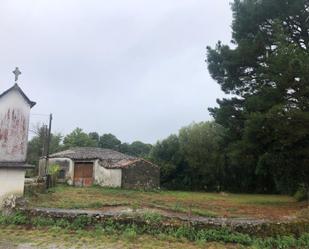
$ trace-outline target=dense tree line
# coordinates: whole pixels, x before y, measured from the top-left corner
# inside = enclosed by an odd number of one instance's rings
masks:
[[[156,143],[156,144],[150,152],[149,159],[161,166],[161,183],[162,187],[173,189],[202,190],[218,191],[222,189],[224,184],[221,177],[224,173],[222,167],[224,164],[224,155],[221,153],[223,145],[225,132],[223,127],[213,122],[202,122],[200,123],[194,123],[181,129],[177,135],[172,135],[165,139]]]
[[[143,143],[139,141],[135,141],[131,143],[122,143],[115,135],[111,134],[104,134],[100,136],[97,132],[92,132],[88,133],[84,132],[81,128],[76,128],[70,133],[63,137],[61,134],[51,134],[50,150],[50,154],[63,150],[75,147],[94,147],[110,149],[114,150],[134,156],[141,157],[146,157],[149,153],[153,145]],[[38,165],[40,157],[47,155],[46,154],[47,131],[45,126],[38,126],[32,131],[36,134],[28,143],[28,154],[27,158],[28,162],[34,165]]]

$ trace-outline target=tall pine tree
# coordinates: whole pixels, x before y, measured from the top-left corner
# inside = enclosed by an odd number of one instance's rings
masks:
[[[232,38],[233,47],[219,43],[213,48],[208,47],[207,60],[209,72],[214,79],[218,82],[225,93],[235,95],[229,99],[218,100],[219,107],[209,109],[217,122],[227,128],[226,141],[227,146],[225,151],[226,159],[225,169],[230,173],[226,180],[234,190],[269,192],[279,192],[292,193],[299,188],[308,188],[309,180],[309,20],[309,0],[235,0],[232,6],[233,16],[232,31]]]

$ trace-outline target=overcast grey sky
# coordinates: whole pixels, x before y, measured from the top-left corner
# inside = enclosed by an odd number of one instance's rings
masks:
[[[54,114],[53,132],[68,133],[78,126],[87,132],[112,133],[125,143],[137,140],[152,143],[164,138],[192,122],[211,120],[206,108],[216,105],[216,99],[224,96],[219,87],[210,77],[205,63],[206,45],[214,46],[218,39],[227,44],[231,38],[231,26],[232,17],[228,0],[70,0],[0,0],[0,92],[4,91],[14,83],[13,68],[18,65],[22,72],[19,83],[28,96],[38,104],[32,109],[32,114]],[[32,115],[31,123],[47,121],[45,117]]]

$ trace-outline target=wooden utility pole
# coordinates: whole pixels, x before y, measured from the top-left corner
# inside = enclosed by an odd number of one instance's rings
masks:
[[[49,124],[47,137],[46,144],[46,153],[45,155],[46,159],[45,166],[45,170],[46,176],[48,171],[48,166],[50,150],[51,135],[51,131],[52,121],[53,117],[51,113],[49,116]]]
[[[51,133],[52,119],[53,118],[52,114],[50,114],[49,119],[49,126],[48,130],[47,145],[46,156],[48,159],[50,151]]]
[[[48,126],[44,124],[43,123],[42,130],[42,134],[40,134],[40,131],[38,134],[39,137],[41,135],[42,137],[42,150],[41,157],[45,157],[46,155],[46,150],[48,131]]]

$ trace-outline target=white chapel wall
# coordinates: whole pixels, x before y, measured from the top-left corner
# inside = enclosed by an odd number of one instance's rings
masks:
[[[24,190],[24,185],[25,169],[10,169],[0,168],[0,181],[1,185],[0,192],[0,206],[1,208],[4,199],[12,195],[20,197],[21,196],[23,196]]]
[[[17,90],[13,90],[1,98],[0,99],[0,161],[13,162],[11,161],[24,162],[26,159],[27,150],[28,132],[29,120],[30,106],[24,99]]]

